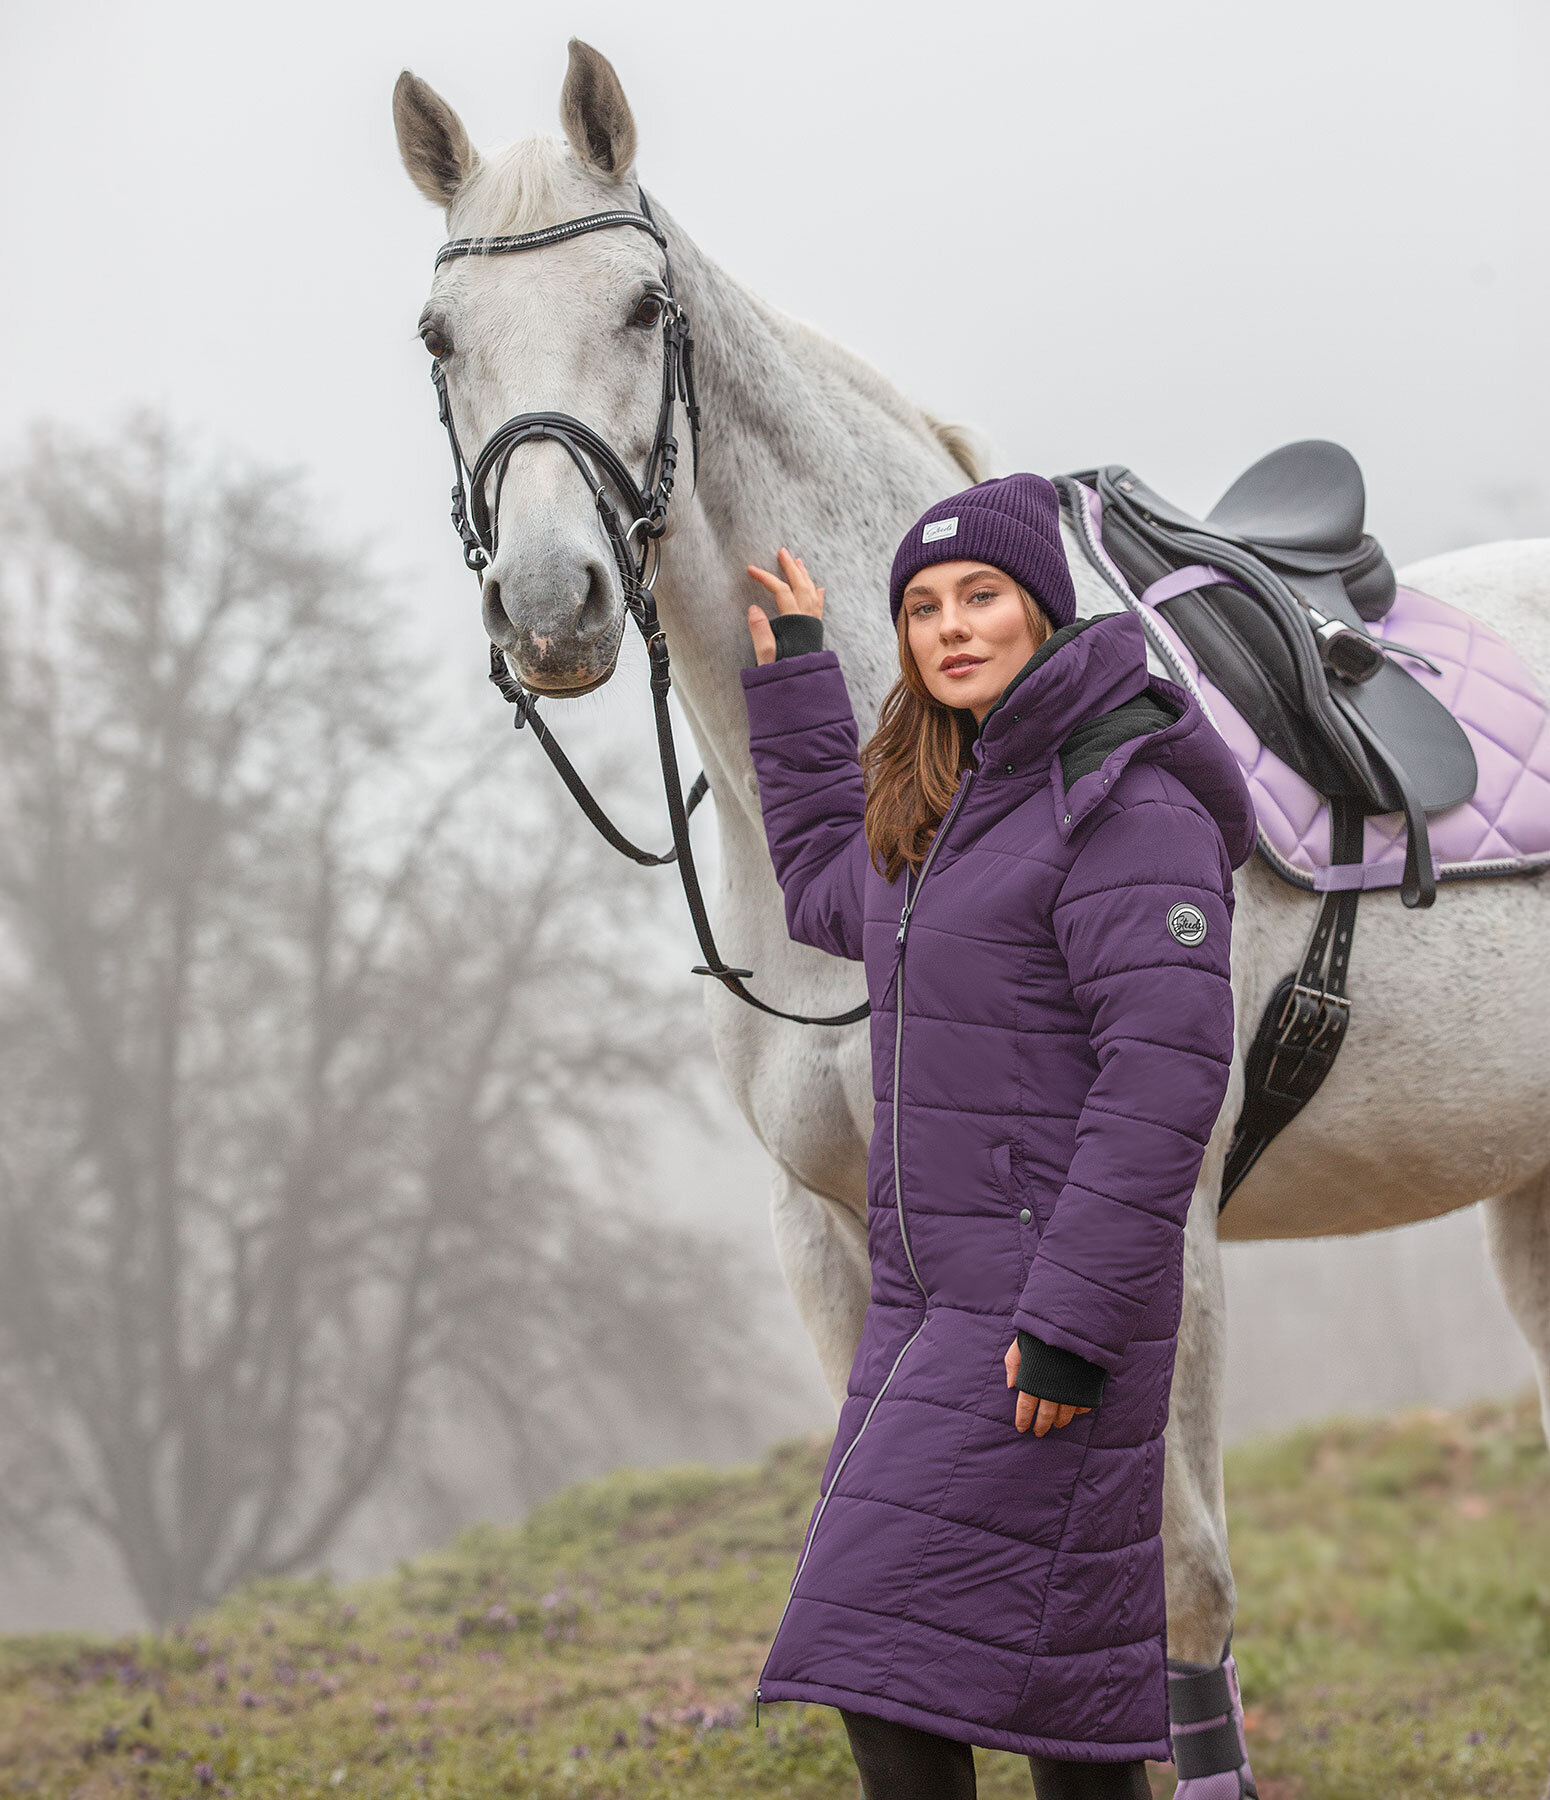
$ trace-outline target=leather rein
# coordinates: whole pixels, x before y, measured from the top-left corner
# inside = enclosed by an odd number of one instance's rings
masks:
[[[841,1014],[823,1017],[793,1014],[767,1004],[742,985],[753,971],[727,965],[716,946],[693,857],[688,819],[709,789],[703,769],[684,798],[668,701],[671,682],[668,642],[658,620],[653,591],[676,471],[678,444],[672,433],[674,403],[681,400],[689,423],[694,473],[698,473],[700,417],[693,382],[692,336],[687,313],[674,293],[666,240],[638,186],[639,209],[599,212],[523,234],[454,239],[441,246],[434,262],[536,249],[596,230],[620,227],[639,229],[652,237],[662,251],[664,284],[662,389],[656,426],[641,485],[605,438],[573,415],[549,411],[518,414],[495,429],[469,466],[458,439],[440,356],[431,364],[439,417],[448,437],[454,469],[450,516],[463,546],[464,562],[481,582],[497,551],[500,496],[512,454],[520,444],[541,438],[559,442],[593,493],[599,520],[614,557],[625,605],[646,643],[658,749],[673,848],[656,854],[635,846],[608,818],[538,713],[538,699],[516,679],[500,647],[491,643],[489,680],[514,708],[514,728],[528,726],[587,818],[611,846],[640,865],[676,863],[704,962],[692,972],[715,978],[742,1000],[766,1014],[798,1023],[837,1026],[858,1022],[871,1012],[867,1001]],[[631,522],[626,526],[608,485],[622,497]]]

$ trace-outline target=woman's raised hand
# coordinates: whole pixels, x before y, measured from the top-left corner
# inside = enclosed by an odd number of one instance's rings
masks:
[[[814,584],[803,562],[782,546],[776,554],[783,575],[776,575],[752,564],[746,565],[749,574],[773,595],[778,613],[800,612],[822,617],[824,589]],[[776,659],[776,641],[766,611],[756,603],[748,607],[748,622],[758,664],[763,665]]]

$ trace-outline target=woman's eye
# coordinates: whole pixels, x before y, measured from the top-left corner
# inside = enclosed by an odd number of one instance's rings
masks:
[[[646,294],[637,304],[631,316],[630,322],[634,325],[642,327],[654,326],[660,321],[664,308],[664,300],[662,296],[654,294]]]
[[[439,359],[447,354],[452,346],[440,330],[434,324],[428,324],[422,328],[420,335],[426,350],[434,357]]]
[[[997,597],[994,590],[978,590],[970,596],[975,600],[990,600]]]

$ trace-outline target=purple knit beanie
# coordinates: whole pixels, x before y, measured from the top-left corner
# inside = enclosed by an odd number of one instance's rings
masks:
[[[1075,592],[1060,535],[1058,497],[1052,483],[1037,474],[1020,472],[984,481],[934,504],[908,529],[893,559],[890,582],[891,615],[896,622],[904,590],[917,572],[938,562],[979,559],[1012,577],[1032,593],[1057,628],[1072,622],[1076,612]]]

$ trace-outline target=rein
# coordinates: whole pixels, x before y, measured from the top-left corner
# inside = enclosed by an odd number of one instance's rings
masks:
[[[673,848],[657,854],[636,847],[608,818],[538,713],[538,697],[521,685],[498,645],[491,644],[489,680],[514,708],[514,728],[528,726],[585,815],[611,846],[642,866],[676,863],[704,962],[692,972],[715,978],[739,998],[766,1014],[798,1023],[837,1026],[860,1021],[870,1013],[867,1001],[840,1015],[816,1017],[785,1012],[760,1000],[742,984],[753,971],[727,965],[716,946],[692,853],[688,819],[709,788],[703,770],[684,799],[668,702],[671,681],[668,643],[657,617],[653,591],[679,454],[671,423],[675,401],[681,401],[689,422],[694,473],[697,480],[700,420],[693,382],[692,337],[687,314],[674,293],[666,240],[638,186],[640,209],[599,212],[523,234],[452,239],[437,251],[435,268],[452,259],[527,251],[600,229],[627,227],[647,232],[662,250],[664,283],[662,388],[654,437],[640,484],[607,440],[581,420],[560,412],[519,413],[495,429],[469,466],[457,436],[441,360],[434,358],[431,374],[455,469],[450,514],[462,544],[465,564],[481,582],[497,551],[500,496],[512,454],[521,443],[544,438],[560,443],[591,490],[618,572],[625,605],[646,643],[659,757]],[[626,527],[608,485],[622,497],[631,521]]]

